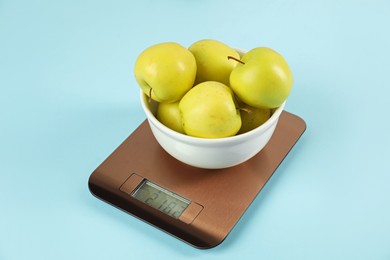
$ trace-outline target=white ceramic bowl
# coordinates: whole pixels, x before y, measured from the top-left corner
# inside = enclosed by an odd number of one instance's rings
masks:
[[[246,133],[230,137],[210,139],[194,137],[179,133],[167,127],[158,121],[155,115],[157,103],[153,102],[149,103],[149,98],[140,90],[140,96],[142,107],[147,117],[151,129],[156,139],[163,149],[178,160],[189,165],[201,168],[212,169],[226,168],[237,165],[246,161],[258,153],[269,141],[275,129],[280,115],[284,109],[285,103],[275,110],[269,120],[257,128]]]

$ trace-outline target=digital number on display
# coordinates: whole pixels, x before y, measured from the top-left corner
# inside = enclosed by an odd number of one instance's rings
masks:
[[[177,219],[189,205],[191,201],[163,188],[160,186],[145,179],[138,188],[133,192],[132,196],[137,199],[150,206],[164,213]]]

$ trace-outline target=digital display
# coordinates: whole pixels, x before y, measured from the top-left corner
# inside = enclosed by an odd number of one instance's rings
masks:
[[[138,188],[133,192],[132,196],[137,199],[154,208],[163,212],[168,215],[173,217],[177,219],[189,205],[191,201],[180,196],[170,191],[163,188],[162,187],[147,180],[144,180]]]

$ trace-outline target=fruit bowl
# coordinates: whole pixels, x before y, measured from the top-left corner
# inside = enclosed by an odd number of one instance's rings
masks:
[[[272,116],[264,123],[260,126],[248,132],[230,137],[220,138],[204,138],[194,137],[179,133],[167,127],[158,121],[155,116],[158,103],[154,101],[150,101],[141,89],[140,94],[141,104],[146,116],[153,134],[157,141],[165,151],[178,160],[184,163],[195,167],[207,169],[219,169],[231,167],[243,163],[251,158],[264,148],[272,136],[285,105],[285,101],[281,106],[274,110]]]

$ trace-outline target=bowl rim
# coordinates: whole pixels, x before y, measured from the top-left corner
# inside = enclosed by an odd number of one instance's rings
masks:
[[[286,103],[286,100],[277,108],[274,111],[271,116],[268,120],[258,127],[250,131],[240,134],[232,136],[219,138],[205,138],[190,136],[173,130],[161,123],[150,110],[147,104],[148,96],[140,89],[140,98],[142,107],[149,121],[166,134],[172,137],[177,140],[183,141],[187,143],[191,143],[211,145],[241,142],[245,140],[251,140],[253,136],[257,135],[262,132],[269,128],[276,122],[283,111]]]

